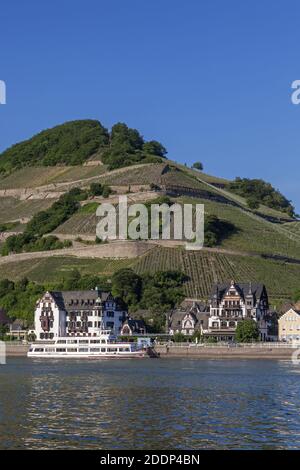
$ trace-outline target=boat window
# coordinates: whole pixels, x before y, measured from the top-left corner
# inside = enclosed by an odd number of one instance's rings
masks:
[[[68,347],[67,352],[77,352],[77,348],[69,348]]]
[[[90,343],[95,344],[99,344],[100,342],[100,340],[90,340]]]
[[[88,352],[88,348],[79,348],[79,350],[77,351],[82,352]]]
[[[64,348],[56,348],[56,352],[66,352],[66,349]]]
[[[57,344],[66,344],[66,341],[64,340],[57,340]]]
[[[34,352],[44,352],[44,348],[36,348],[35,347]]]
[[[90,352],[100,352],[100,348],[90,348]]]
[[[79,343],[82,344],[88,344],[88,340],[79,340]]]
[[[55,352],[55,348],[45,348],[45,352],[49,352],[47,353],[51,352]]]
[[[104,353],[106,352],[106,348],[101,348],[101,352]]]

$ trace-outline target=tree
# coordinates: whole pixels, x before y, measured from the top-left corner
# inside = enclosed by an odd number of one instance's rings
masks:
[[[104,184],[102,191],[102,196],[105,198],[109,197],[109,196],[112,192],[111,188],[109,186],[105,185]]]
[[[253,197],[257,201],[271,208],[276,209],[288,214],[291,217],[295,217],[295,213],[294,208],[289,200],[284,196],[270,184],[260,179],[253,179],[243,178],[237,177],[234,181],[230,182],[228,186],[228,190],[233,192],[241,196],[246,198],[247,200]]]
[[[90,191],[89,191],[91,196],[101,196],[102,194],[103,189],[101,184],[99,183],[93,182],[95,183],[91,183],[90,187]]]
[[[236,333],[235,338],[237,342],[245,343],[255,341],[257,341],[259,337],[259,329],[257,324],[254,320],[250,319],[246,319],[239,322],[236,329]]]
[[[193,163],[192,168],[196,169],[197,170],[202,171],[203,169],[203,165],[202,163],[198,161],[198,162]]]
[[[251,196],[247,198],[247,204],[249,208],[253,210],[258,209],[260,205],[258,200],[255,196]]]
[[[163,157],[167,154],[167,150],[160,142],[153,140],[152,141],[146,142],[143,145],[143,152],[153,155]]]
[[[136,304],[140,300],[142,287],[142,280],[140,276],[135,273],[132,269],[128,268],[124,268],[116,272],[112,277],[112,295],[121,299],[129,306]]]

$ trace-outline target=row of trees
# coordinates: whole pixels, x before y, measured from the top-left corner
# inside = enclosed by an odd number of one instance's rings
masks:
[[[56,236],[41,238],[46,234],[51,232],[75,213],[79,208],[79,201],[86,198],[86,192],[78,188],[73,188],[67,193],[61,196],[58,201],[54,202],[50,208],[44,211],[39,212],[33,216],[26,226],[24,232],[19,234],[8,237],[2,247],[1,251],[2,257],[11,253],[19,253],[23,251],[33,251],[48,250],[62,248],[66,246],[70,246],[70,242],[60,242]]]
[[[112,291],[113,295],[123,300],[128,306],[130,311],[134,312],[140,309],[145,309],[152,313],[152,323],[148,326],[157,332],[165,332],[165,314],[184,299],[183,286],[187,279],[186,275],[177,271],[159,271],[153,274],[138,275],[131,269],[127,268],[119,271],[114,274],[112,278]]]
[[[78,188],[73,188],[67,193],[61,196],[58,201],[54,202],[50,208],[44,211],[39,212],[33,216],[22,233],[8,237],[2,246],[1,251],[2,257],[14,253],[38,251],[43,251],[63,248],[71,246],[72,242],[68,240],[60,241],[56,236],[52,235],[45,237],[45,235],[51,232],[77,212],[80,206],[79,202],[86,199],[91,196],[99,196],[108,197],[112,191],[109,186],[98,183],[92,183],[89,189],[85,190]],[[7,228],[5,225],[3,228]]]
[[[107,149],[102,154],[102,159],[103,163],[107,164],[110,170],[139,163],[156,163],[161,161],[161,159],[165,157],[167,151],[162,144],[154,140],[146,142],[139,132],[135,129],[130,128],[124,123],[118,123],[113,126],[110,134],[109,145]]]
[[[250,208],[255,209],[259,208],[260,203],[272,208],[282,211],[288,214],[289,216],[294,217],[295,215],[294,207],[292,206],[291,201],[287,200],[278,190],[275,190],[271,184],[266,182],[261,179],[256,179],[240,178],[238,177],[228,185],[228,189],[237,194],[246,198]]]
[[[112,290],[113,295],[117,297],[122,302],[128,306],[129,310],[133,312],[139,309],[146,309],[154,313],[154,322],[151,327],[158,331],[164,329],[164,313],[172,308],[185,297],[182,288],[186,278],[184,274],[174,271],[158,272],[154,274],[148,274],[140,276],[130,269],[123,269],[115,273],[111,279],[94,275],[81,275],[79,271],[75,269],[66,274],[62,280],[55,283],[38,283],[32,282],[25,278],[16,282],[6,279],[0,281],[0,307],[4,309],[11,318],[21,318],[25,320],[30,324],[33,320],[34,307],[38,298],[47,290],[76,290],[93,289],[97,287],[104,290]]]
[[[136,129],[132,129],[123,123],[118,123],[113,126],[110,133],[98,120],[78,120],[68,122],[50,129],[45,130],[27,140],[12,146],[0,155],[0,174],[8,174],[15,170],[28,166],[80,165],[95,153],[101,154],[102,160],[111,169],[123,167],[142,162],[148,163],[153,162],[160,162],[167,152],[162,144],[154,140],[146,141]]]

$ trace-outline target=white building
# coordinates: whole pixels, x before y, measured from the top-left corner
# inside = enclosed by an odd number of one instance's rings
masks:
[[[127,317],[127,310],[108,292],[101,292],[96,288],[95,290],[75,291],[49,291],[45,293],[41,299],[37,302],[35,312],[35,332],[37,340],[46,340],[64,336],[95,336],[101,328],[111,329],[114,334],[119,334],[122,326]]]

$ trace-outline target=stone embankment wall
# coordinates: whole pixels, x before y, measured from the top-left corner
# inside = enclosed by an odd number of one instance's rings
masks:
[[[12,343],[7,343],[6,346],[6,353],[7,357],[24,356],[26,356],[30,345],[21,343],[15,342]]]
[[[254,347],[230,347],[226,346],[222,347],[216,346],[207,347],[191,345],[193,346],[180,346],[155,345],[155,349],[160,355],[160,356],[165,358],[170,357],[184,357],[210,359],[208,358],[217,359],[280,359],[291,360],[292,356],[296,349],[288,346],[284,347],[272,347],[271,342],[269,346],[262,347],[258,346]]]

